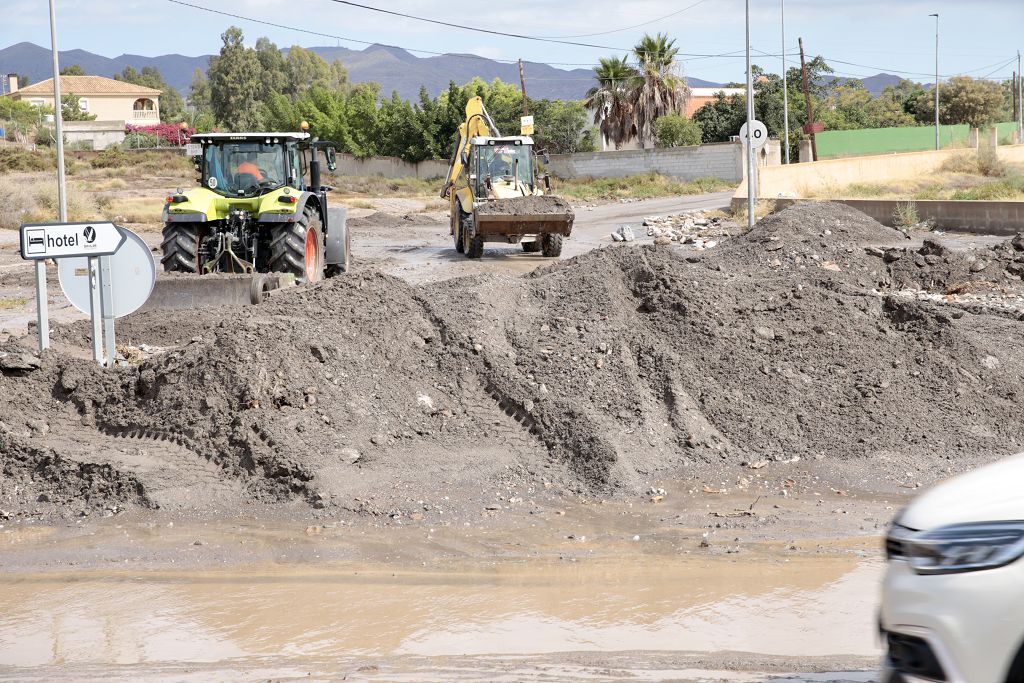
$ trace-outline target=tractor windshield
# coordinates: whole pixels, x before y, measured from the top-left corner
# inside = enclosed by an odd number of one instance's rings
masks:
[[[503,182],[514,186],[516,180],[523,185],[532,187],[533,183],[532,150],[530,146],[499,142],[496,144],[480,145],[479,174],[480,179],[490,177],[492,183]]]
[[[283,144],[271,144],[255,141],[242,141],[206,145],[203,154],[203,183],[212,190],[225,196],[251,196],[282,186],[289,177],[286,150]]]

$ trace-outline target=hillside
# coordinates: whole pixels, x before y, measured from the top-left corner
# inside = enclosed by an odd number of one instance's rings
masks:
[[[403,98],[412,99],[417,97],[422,84],[432,96],[436,96],[447,87],[450,80],[462,84],[477,76],[489,81],[498,78],[508,82],[519,82],[518,66],[471,55],[453,54],[418,58],[403,49],[373,44],[362,51],[336,47],[309,47],[327,61],[338,59],[344,63],[353,82],[375,81],[381,83],[384,94],[396,89]],[[194,70],[199,67],[205,71],[210,55],[191,57],[175,54],[152,57],[125,54],[110,58],[82,50],[68,50],[60,52],[60,63],[64,66],[79,64],[88,74],[112,76],[130,65],[138,71],[147,65],[157,68],[168,83],[183,92],[188,92]],[[526,62],[527,92],[532,97],[556,99],[579,99],[593,85],[592,71],[584,68],[564,71],[545,64]],[[51,77],[50,50],[31,43],[22,42],[0,50],[0,73],[15,73],[28,76],[32,83]],[[715,86],[720,84],[691,77],[688,82],[695,87]]]

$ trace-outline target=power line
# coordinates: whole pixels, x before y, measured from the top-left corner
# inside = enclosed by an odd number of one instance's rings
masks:
[[[709,0],[700,0],[682,9],[654,19],[630,26],[626,27],[602,32],[562,36],[544,36],[545,38],[564,39],[593,37],[626,31],[659,22],[683,13]]]

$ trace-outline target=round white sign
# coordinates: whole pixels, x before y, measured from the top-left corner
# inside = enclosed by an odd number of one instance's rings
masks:
[[[104,258],[110,258],[111,284],[114,317],[123,317],[135,311],[144,304],[152,292],[155,283],[156,269],[154,258],[148,246],[137,234],[125,228],[118,226],[117,230],[127,238],[114,254]],[[58,259],[58,275],[63,292],[72,305],[86,314],[90,314],[90,281],[88,257],[69,257]]]
[[[751,134],[751,143],[754,148],[759,148],[767,142],[768,136],[768,132],[764,123],[754,119],[751,123],[752,136]],[[748,124],[744,123],[741,128],[739,134],[740,139],[746,144],[747,140]]]

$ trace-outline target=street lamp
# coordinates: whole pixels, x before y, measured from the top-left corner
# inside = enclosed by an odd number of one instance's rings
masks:
[[[786,62],[785,20],[785,0],[781,0],[782,47],[782,65],[783,87],[784,130],[783,147],[784,145],[785,164],[790,164],[789,133],[788,98],[788,88]]]
[[[935,17],[935,149],[940,150],[940,135],[939,112],[939,14],[935,13],[928,16]]]

